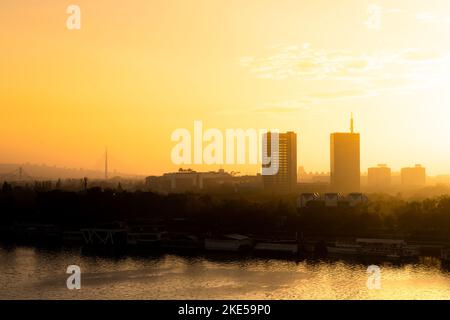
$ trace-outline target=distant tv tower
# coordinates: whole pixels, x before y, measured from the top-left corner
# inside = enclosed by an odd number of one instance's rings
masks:
[[[350,132],[353,133],[354,133],[354,126],[353,113],[351,113],[350,128]]]
[[[106,147],[105,149],[105,180],[109,179],[108,178],[108,152]]]

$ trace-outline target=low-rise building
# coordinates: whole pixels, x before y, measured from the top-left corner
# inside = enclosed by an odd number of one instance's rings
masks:
[[[403,168],[401,170],[401,182],[402,186],[407,187],[417,187],[424,186],[426,183],[426,169],[419,164],[417,164],[413,167]]]

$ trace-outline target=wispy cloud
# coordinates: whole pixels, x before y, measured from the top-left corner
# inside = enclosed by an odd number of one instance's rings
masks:
[[[254,111],[261,113],[288,113],[297,112],[301,110],[302,110],[302,108],[294,107],[288,107],[275,106],[271,107],[264,107],[255,109]]]
[[[373,57],[365,55],[361,55],[357,56],[348,51],[340,50],[315,50],[306,45],[300,46],[288,46],[275,48],[271,54],[263,57],[246,57],[241,59],[241,65],[247,68],[259,78],[282,80],[293,77],[306,80],[321,80],[327,78],[342,79],[340,78],[354,77],[360,74],[379,69],[387,59],[387,56],[379,57]]]
[[[403,12],[400,8],[393,8],[395,7],[387,8],[383,7],[377,4],[369,4],[367,8],[367,16],[364,22],[365,27],[369,30],[379,31],[382,29],[383,19],[384,16],[387,16],[399,14]]]
[[[402,12],[403,11],[399,8],[385,8],[383,11],[384,13],[389,14],[397,14]]]
[[[308,110],[314,102],[312,99],[306,99],[279,101],[266,103],[259,107],[253,110],[254,112],[263,113],[289,113],[298,112],[302,110]]]
[[[436,14],[430,11],[422,11],[424,12],[419,12],[414,15],[415,19],[421,22],[429,24],[443,25],[450,26],[450,16],[446,15],[438,14]]]
[[[333,100],[344,98],[348,98],[357,97],[368,96],[372,94],[368,91],[359,89],[355,89],[351,90],[328,91],[311,93],[307,95],[309,97],[316,101],[319,100],[324,100],[328,99]]]
[[[328,84],[333,81],[339,84],[339,90],[331,90],[320,92],[305,92],[302,97],[313,103],[322,100],[328,100],[371,96],[376,95],[383,91],[425,87],[430,85],[430,79],[434,81],[450,77],[445,75],[450,69],[450,56],[427,50],[412,49],[405,49],[394,52],[362,53],[357,53],[345,50],[336,50],[314,49],[308,44],[301,45],[277,46],[269,47],[267,55],[258,57],[243,57],[239,63],[258,78],[278,81],[291,80],[314,82]]]

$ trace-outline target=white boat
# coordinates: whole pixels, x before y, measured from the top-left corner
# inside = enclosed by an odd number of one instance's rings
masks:
[[[392,239],[368,239],[362,238],[356,240],[356,243],[360,245],[361,249],[360,254],[365,255],[384,256],[390,258],[411,258],[419,256],[420,252],[419,247],[415,246],[407,245],[406,240]]]
[[[417,257],[420,253],[418,246],[407,245],[404,240],[390,239],[379,239],[359,238],[354,242],[336,242],[335,246],[327,246],[328,253],[335,254],[345,254],[365,256],[379,256],[396,259],[399,258],[408,258]]]
[[[383,256],[387,257],[394,258],[400,257],[402,253],[402,249],[406,244],[404,240],[386,239],[373,239],[361,238],[356,240],[356,243],[361,247],[359,252],[361,255],[376,256]]]

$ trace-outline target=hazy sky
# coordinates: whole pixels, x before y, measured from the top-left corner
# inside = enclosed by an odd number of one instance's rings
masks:
[[[308,171],[329,171],[329,133],[336,131],[348,131],[350,112],[355,114],[355,129],[361,133],[362,170],[379,163],[388,163],[396,172],[400,167],[423,163],[431,174],[450,173],[450,1],[410,0],[399,1],[331,0],[95,0],[56,1],[52,0],[15,0],[0,2],[0,162],[31,162],[62,166],[100,169],[104,147],[108,146],[112,169],[130,173],[155,174],[179,168],[171,163],[171,132],[178,128],[193,130],[193,120],[202,120],[205,128],[274,128],[298,132],[298,162]],[[68,30],[66,8],[70,3],[81,7],[81,30]],[[245,172],[257,172],[257,167],[238,166],[225,168]]]

